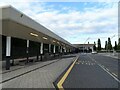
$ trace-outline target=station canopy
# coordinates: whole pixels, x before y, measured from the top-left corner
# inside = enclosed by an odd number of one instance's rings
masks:
[[[63,46],[74,47],[74,45],[73,45],[59,36],[54,33],[42,25],[32,19],[21,12],[17,10],[13,7],[9,5],[8,6],[4,6],[0,7],[0,12],[2,16],[0,16],[0,20],[2,20],[2,32],[0,32],[3,35],[16,37],[19,38],[17,37],[21,38],[35,41],[40,42],[42,42],[50,44],[55,44],[55,43],[59,44]],[[35,37],[30,37],[33,36]]]

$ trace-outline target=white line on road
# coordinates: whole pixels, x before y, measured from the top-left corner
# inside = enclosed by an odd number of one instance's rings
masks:
[[[120,80],[113,75],[108,71],[100,65],[98,64],[101,68],[105,71],[117,81],[120,83]]]
[[[115,74],[115,75],[109,72],[109,69],[105,68],[103,65],[99,64],[96,60],[89,56],[88,55],[89,58],[95,61],[96,61],[97,65],[99,66],[112,77],[118,82],[120,83],[120,80],[114,76],[118,76]]]
[[[108,71],[110,70],[106,68],[107,72]]]
[[[115,73],[111,73],[115,76],[118,77]]]

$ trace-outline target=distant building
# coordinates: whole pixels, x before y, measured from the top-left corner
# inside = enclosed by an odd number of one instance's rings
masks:
[[[75,44],[73,45],[77,47],[77,52],[84,52],[89,53],[93,51],[93,48],[94,44]]]

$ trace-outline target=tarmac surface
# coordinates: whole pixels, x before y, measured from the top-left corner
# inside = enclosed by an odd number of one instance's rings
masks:
[[[119,86],[120,84],[120,80],[118,78],[118,59],[106,56],[105,56],[98,54],[81,54],[79,58],[74,66],[66,79],[63,84],[63,88],[65,89],[72,88],[78,88],[82,90],[84,88],[88,88],[92,90],[92,88],[107,88],[109,90],[109,89],[113,89],[113,90]]]

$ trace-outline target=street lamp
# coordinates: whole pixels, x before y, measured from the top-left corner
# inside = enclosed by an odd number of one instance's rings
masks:
[[[117,35],[113,34],[115,35],[111,36],[111,39]]]
[[[83,46],[83,54],[84,52],[84,44],[91,38],[88,37],[84,43]]]

